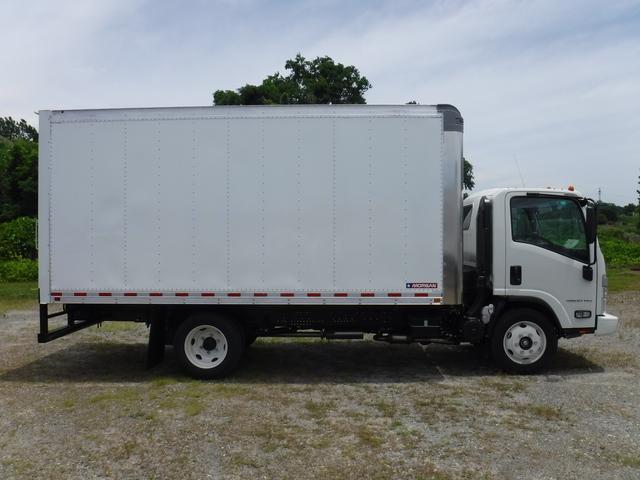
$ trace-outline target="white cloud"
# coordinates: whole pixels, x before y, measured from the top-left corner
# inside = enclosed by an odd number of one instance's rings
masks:
[[[355,64],[375,85],[368,95],[369,103],[400,103],[413,99],[426,103],[453,103],[461,109],[466,121],[465,153],[474,164],[479,187],[520,184],[516,156],[527,185],[565,185],[572,182],[586,194],[595,195],[602,186],[604,199],[621,203],[633,202],[639,166],[640,134],[640,3],[636,1],[506,1],[448,2],[380,1],[271,2],[255,0],[208,2],[109,0],[98,2],[8,2],[0,19],[0,42],[15,47],[2,53],[3,74],[0,78],[0,114],[36,120],[32,111],[43,108],[74,108],[209,104],[214,88],[235,88],[247,82],[257,82],[299,51],[308,56],[328,54],[341,62]]]

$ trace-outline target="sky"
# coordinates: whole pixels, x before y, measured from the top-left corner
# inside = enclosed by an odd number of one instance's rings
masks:
[[[613,202],[620,204],[636,202],[640,164],[640,0],[543,0],[537,1],[493,0],[466,1],[360,0],[277,1],[245,0],[114,0],[86,1],[0,0],[0,116],[23,118],[37,126],[37,110],[52,109],[210,105],[215,89],[234,89],[246,83],[259,83],[265,76],[284,69],[284,62],[299,52],[307,58],[328,55],[341,63],[355,65],[374,87],[365,95],[369,104],[396,104],[414,100],[422,104],[451,103],[460,109],[465,119],[464,155],[474,166],[476,189],[506,186],[565,187],[570,184],[587,196]]]

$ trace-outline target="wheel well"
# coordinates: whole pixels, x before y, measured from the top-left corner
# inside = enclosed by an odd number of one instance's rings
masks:
[[[544,315],[552,321],[556,328],[559,336],[562,336],[562,332],[563,330],[557,317],[551,308],[547,304],[542,301],[535,301],[529,300],[525,301],[517,300],[507,300],[500,314],[501,316],[508,311],[519,308],[528,308],[539,311],[540,313]]]

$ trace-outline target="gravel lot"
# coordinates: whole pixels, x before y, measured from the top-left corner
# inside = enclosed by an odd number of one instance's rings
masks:
[[[0,319],[3,338],[0,353],[0,478],[199,478],[454,479],[458,478],[589,479],[640,479],[640,292],[612,295],[610,310],[623,316],[625,324],[618,336],[564,340],[553,368],[544,375],[528,377],[506,376],[497,371],[471,347],[385,345],[375,342],[259,340],[248,352],[238,375],[221,383],[192,381],[176,371],[170,349],[163,365],[145,371],[146,329],[138,324],[105,324],[44,345],[35,343],[36,312],[11,312]]]

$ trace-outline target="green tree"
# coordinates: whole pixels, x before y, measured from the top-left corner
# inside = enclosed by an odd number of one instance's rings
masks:
[[[22,216],[37,216],[37,189],[38,137],[37,131],[23,120],[19,122],[14,121],[11,117],[0,118],[0,221],[7,221]]]
[[[36,240],[36,219],[31,217],[20,217],[16,219],[8,222],[0,223],[0,261],[5,260],[37,259]]]
[[[475,187],[475,183],[473,171],[473,165],[463,157],[463,186],[465,190],[471,191]]]
[[[38,142],[38,133],[36,129],[28,124],[23,118],[17,123],[11,116],[7,117],[0,117],[0,137],[9,140],[23,139],[30,140],[34,142]]]
[[[308,60],[299,53],[295,58],[288,60],[285,64],[286,75],[282,75],[278,72],[265,78],[260,85],[254,85],[248,84],[236,90],[218,90],[213,93],[214,105],[250,105],[283,104],[366,104],[364,94],[371,86],[366,77],[362,76],[356,67],[343,65],[326,56]]]
[[[317,57],[313,60],[307,60],[300,53],[294,58],[285,62],[286,75],[282,75],[278,72],[266,77],[260,85],[247,84],[235,90],[216,90],[213,94],[213,105],[258,105],[281,104],[366,104],[364,93],[372,87],[366,77],[362,76],[357,68],[351,65],[347,66],[336,62],[328,56]],[[466,190],[472,190],[475,185],[473,167],[465,158],[463,185]],[[414,99],[406,104],[418,104]]]
[[[637,208],[637,207],[634,203],[630,203],[622,207],[622,213],[625,215],[633,215]]]
[[[603,216],[606,220],[606,221],[610,223],[614,223],[618,221],[618,216],[622,209],[616,205],[612,203],[602,202],[598,204],[598,214]]]

